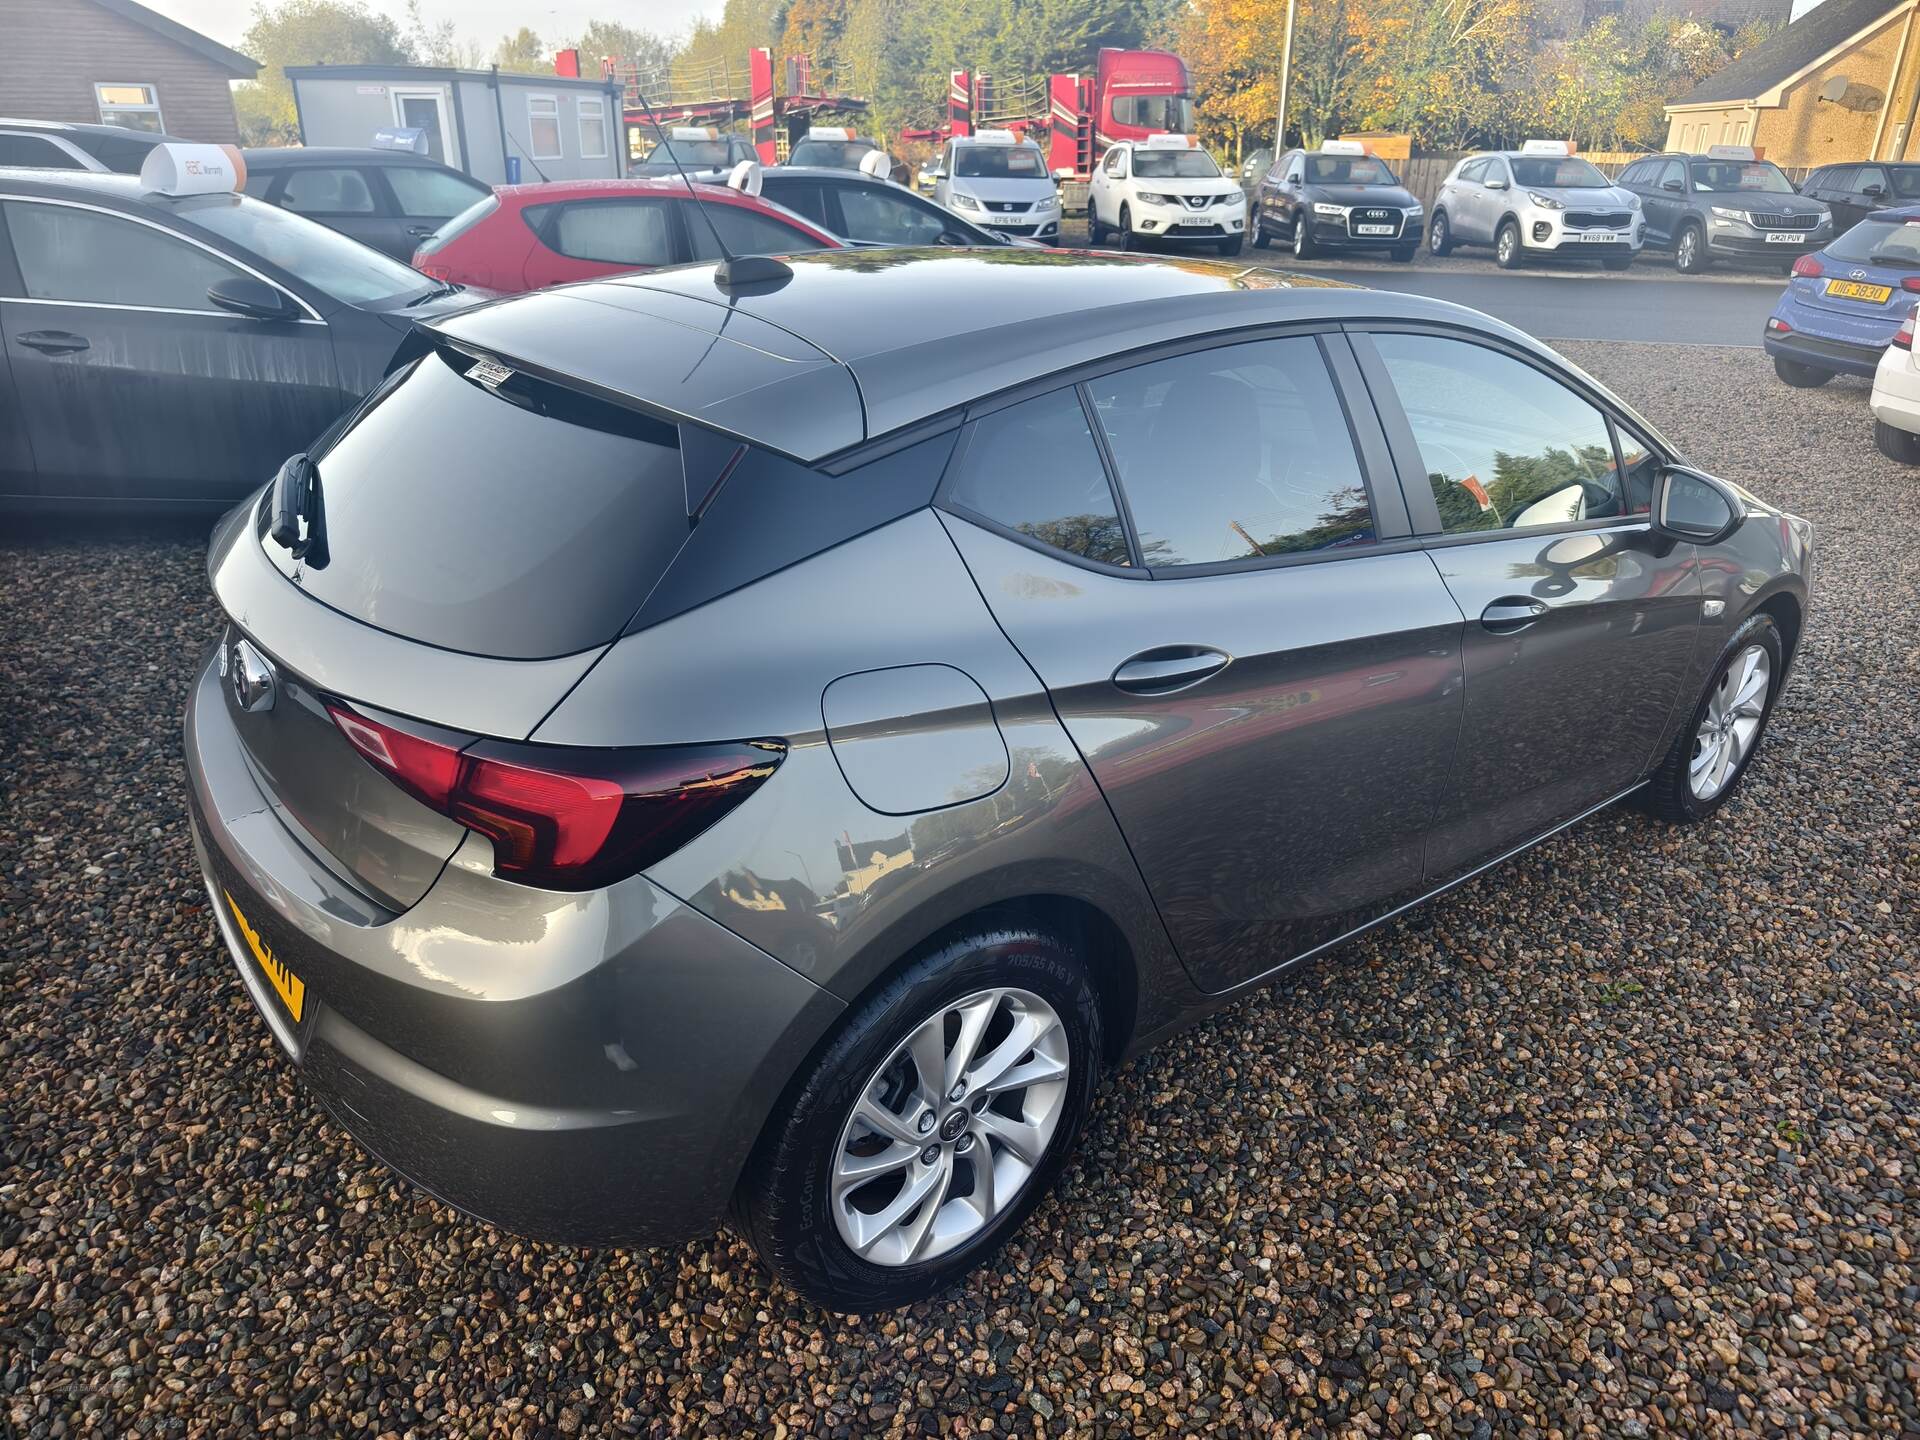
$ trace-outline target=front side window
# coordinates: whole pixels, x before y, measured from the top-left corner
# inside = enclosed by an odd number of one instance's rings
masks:
[[[885,245],[920,246],[937,244],[943,235],[954,227],[934,210],[925,210],[906,199],[874,188],[847,186],[839,189],[839,200],[848,238]]]
[[[210,287],[241,273],[198,247],[146,225],[89,210],[23,201],[6,201],[2,206],[27,296],[36,299],[221,313],[206,297]]]
[[[1848,188],[1860,192],[1875,191],[1880,194],[1886,193],[1888,187],[1887,174],[1883,168],[1876,166],[1864,166],[1857,169],[1852,183]]]
[[[605,102],[596,96],[576,99],[577,121],[579,132],[581,158],[604,158],[609,154]]]
[[[1668,161],[1660,178],[1660,183],[1663,189],[1684,190],[1684,168],[1679,160]]]
[[[1434,336],[1377,333],[1373,339],[1411,425],[1445,532],[1450,534],[1556,525],[1620,515],[1626,511],[1608,424],[1602,413],[1579,395],[1538,369],[1485,346]]]
[[[1462,167],[1456,178],[1462,181],[1478,183],[1484,178],[1489,162],[1488,158],[1483,157],[1466,162]]]
[[[1375,535],[1369,500],[1349,429],[1317,342],[1309,337],[1291,337],[1236,344],[1153,362],[1093,380],[1089,388],[1135,522],[1143,561],[1150,567],[1198,565],[1311,552],[1370,542]]]
[[[94,86],[101,123],[160,134],[164,129],[157,88],[150,84],[101,83]]]
[[[536,96],[527,97],[527,110],[531,157],[536,160],[563,158],[557,96]]]
[[[999,410],[976,422],[947,490],[948,502],[1057,550],[1119,567],[1130,563],[1127,539],[1103,464],[1076,390],[1067,388]]]
[[[445,171],[418,166],[396,166],[387,168],[384,172],[401,214],[409,218],[447,218],[458,215],[492,194],[488,186]]]
[[[329,227],[281,208],[241,196],[218,193],[192,197],[177,203],[173,212],[195,228],[205,230],[244,253],[276,266],[339,301],[351,304],[381,304],[418,294],[431,283],[417,271]]]
[[[665,266],[676,262],[669,204],[665,199],[620,200],[571,202],[531,207],[524,212],[526,220],[549,248],[570,258],[613,264],[637,266]]]
[[[1116,148],[1107,155],[1103,164],[1103,172],[1109,176],[1118,178],[1125,176],[1125,162],[1126,152],[1124,148]]]
[[[376,209],[373,193],[364,176],[356,169],[327,167],[301,167],[293,170],[288,176],[280,201],[285,208],[302,214],[372,214]]]
[[[825,248],[822,242],[771,215],[739,205],[717,203],[700,206],[706,220],[689,208],[683,213],[695,258],[706,260],[723,258],[713,242],[715,228],[732,254],[789,254]]]

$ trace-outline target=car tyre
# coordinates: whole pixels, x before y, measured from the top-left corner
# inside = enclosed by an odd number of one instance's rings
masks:
[[[1267,249],[1271,242],[1262,219],[1257,213],[1253,220],[1251,228],[1251,236],[1254,247],[1258,249]]]
[[[1705,271],[1709,264],[1703,230],[1697,223],[1690,223],[1682,227],[1675,241],[1675,269],[1684,274],[1699,274]]]
[[[799,1074],[766,1126],[734,1197],[735,1220],[773,1273],[806,1299],[836,1312],[865,1313],[894,1308],[937,1293],[983,1263],[1039,1203],[1067,1163],[1092,1103],[1103,1053],[1103,1024],[1098,998],[1082,959],[1063,940],[1041,928],[1019,923],[976,929],[934,944],[853,1008],[826,1046]],[[1000,994],[977,1053],[985,1058],[1014,1044],[1012,1025],[1049,1027],[1007,1072],[1064,1068],[1064,1076],[1001,1093],[980,1112],[975,1101],[939,1102],[942,1119],[923,1130],[906,1116],[933,1109],[918,1078],[916,1037],[945,1034],[946,1053],[934,1065],[952,1067],[966,1027],[954,1018]],[[923,1135],[940,1157],[931,1164],[911,1154],[871,1180],[846,1184],[842,1166],[916,1144]],[[913,1204],[891,1225],[881,1220],[913,1184],[940,1187],[936,1171],[948,1166],[937,1222]],[[1028,1118],[1027,1142],[1046,1130],[1030,1166],[997,1140],[1008,1107]],[[978,1218],[980,1174],[966,1155],[990,1154],[1004,1194]],[[893,1141],[853,1118],[864,1097],[877,1097],[903,1134]],[[953,1246],[925,1261],[911,1258],[923,1220],[935,1245]],[[842,1224],[876,1226],[867,1256],[856,1251]],[[1034,1091],[1047,1087],[1048,1123],[1033,1119]],[[960,1139],[941,1139],[957,1114],[970,1115]]]
[[[1671,824],[1692,824],[1704,819],[1726,803],[1743,778],[1764,737],[1785,671],[1785,651],[1778,624],[1765,612],[1753,614],[1737,628],[1721,650],[1704,691],[1659,768],[1635,798],[1643,809]],[[1715,749],[1716,738],[1722,746],[1733,740],[1733,750]],[[1702,776],[1703,761],[1710,774]]]
[[[1920,436],[1875,418],[1874,427],[1874,441],[1877,449],[1888,458],[1909,466],[1920,465]]]
[[[1443,258],[1450,254],[1454,243],[1451,235],[1450,226],[1446,213],[1442,210],[1436,210],[1430,221],[1428,231],[1428,248],[1435,257]]]
[[[1817,388],[1826,384],[1834,378],[1835,372],[1789,359],[1783,356],[1776,356],[1774,362],[1777,377],[1786,384],[1795,388]]]
[[[1090,199],[1088,206],[1088,224],[1089,244],[1090,248],[1098,248],[1103,245],[1106,237],[1106,230],[1098,218],[1097,210]]]
[[[1501,269],[1518,269],[1524,261],[1519,225],[1514,220],[1507,220],[1501,225],[1496,237],[1495,258]]]
[[[1310,221],[1304,211],[1295,215],[1291,243],[1292,253],[1295,259],[1304,261],[1315,257],[1318,248],[1312,237]]]
[[[1117,218],[1118,224],[1116,248],[1123,251],[1136,249],[1136,238],[1132,229],[1130,207],[1123,203],[1119,210]]]

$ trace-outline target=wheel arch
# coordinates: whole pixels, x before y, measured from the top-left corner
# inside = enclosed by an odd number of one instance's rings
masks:
[[[1774,591],[1754,607],[1753,613],[1770,615],[1781,632],[1781,639],[1787,665],[1791,666],[1796,655],[1804,621],[1804,606],[1800,598],[1790,589],[1784,587]]]

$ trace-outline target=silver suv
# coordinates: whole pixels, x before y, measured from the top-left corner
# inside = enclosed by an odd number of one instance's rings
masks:
[[[374,1153],[450,1203],[521,1233],[574,1243],[680,1243],[729,1213],[781,1278],[822,1305],[867,1311],[930,1294],[984,1261],[1061,1175],[1107,1068],[1299,963],[1627,795],[1674,822],[1704,819],[1731,796],[1762,737],[1808,605],[1809,526],[1693,469],[1631,408],[1514,328],[1450,305],[1215,263],[1003,249],[854,250],[665,270],[539,292],[428,323],[380,390],[215,533],[210,578],[230,622],[192,693],[185,734],[195,837],[217,925],[266,1024],[327,1109]]]
[[[1434,202],[1428,229],[1429,250],[1439,257],[1462,245],[1491,245],[1502,268],[1517,268],[1531,255],[1576,254],[1597,256],[1607,269],[1627,269],[1645,241],[1646,227],[1639,197],[1614,185],[1589,162],[1569,154],[1563,142],[1530,142],[1520,151],[1484,153],[1462,159],[1448,176]]]

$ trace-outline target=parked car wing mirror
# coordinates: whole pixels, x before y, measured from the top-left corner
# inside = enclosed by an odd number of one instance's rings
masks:
[[[1662,469],[1655,478],[1651,500],[1652,523],[1658,532],[1670,538],[1698,544],[1715,545],[1730,536],[1745,518],[1745,504],[1737,493],[1718,479],[1688,468],[1675,466]]]
[[[1681,180],[1675,179],[1669,179],[1662,182],[1661,188],[1666,191],[1681,193],[1684,189],[1684,184]]]
[[[207,290],[209,302],[224,310],[254,319],[273,320],[292,318],[296,312],[289,298],[275,287],[250,276],[233,276],[217,282]]]
[[[1499,178],[1489,178],[1483,182],[1486,189],[1491,190],[1504,190],[1508,187],[1506,180]]]
[[[1866,196],[1871,197],[1878,197],[1884,194],[1884,187],[1877,184],[1874,184],[1864,187],[1861,193]]]

